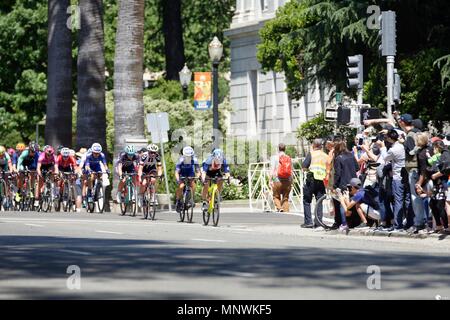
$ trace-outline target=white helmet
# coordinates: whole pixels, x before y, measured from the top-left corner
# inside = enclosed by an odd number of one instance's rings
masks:
[[[159,148],[156,144],[150,144],[147,146],[147,150],[150,152],[158,152]]]
[[[194,154],[195,153],[193,148],[189,146],[185,146],[187,147],[184,147],[182,152],[183,154],[183,156],[190,157],[192,157]]]
[[[102,148],[100,144],[98,143],[94,143],[91,148],[92,152],[95,153],[100,153],[102,152]]]
[[[69,157],[70,155],[70,149],[65,147],[61,149],[61,155],[64,157]]]
[[[76,153],[75,150],[71,149],[69,151],[70,156],[74,157]]]

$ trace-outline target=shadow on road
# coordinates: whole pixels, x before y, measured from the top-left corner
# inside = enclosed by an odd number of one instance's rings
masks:
[[[445,256],[408,254],[383,253],[379,255],[340,251],[308,247],[293,247],[277,249],[245,248],[196,248],[183,243],[147,240],[136,240],[26,236],[0,236],[0,281],[26,279],[31,283],[37,279],[65,279],[67,266],[75,264],[81,267],[83,276],[107,283],[116,280],[148,281],[161,279],[161,277],[180,277],[186,279],[205,279],[214,278],[224,282],[231,278],[241,277],[246,286],[260,289],[279,288],[318,288],[340,290],[352,290],[356,288],[365,288],[368,275],[367,270],[368,265],[377,265],[381,268],[383,289],[398,290],[406,290],[420,288],[446,288],[446,284],[450,283],[450,258]],[[164,293],[164,288],[152,288],[152,293],[137,293],[130,296],[122,295],[118,292],[109,291],[91,296],[81,296],[85,298],[138,298],[177,299],[184,298],[199,299],[218,298],[214,292],[203,295],[199,293],[190,296],[174,293]],[[22,298],[47,299],[61,296],[50,288],[39,290],[35,288],[18,293]],[[4,288],[0,287],[1,291],[14,293],[15,287]],[[91,255],[72,254],[64,250],[85,252]],[[248,275],[240,277],[240,273]]]

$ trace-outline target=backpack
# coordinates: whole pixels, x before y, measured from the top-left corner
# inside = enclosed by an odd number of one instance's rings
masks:
[[[369,185],[365,187],[364,186],[365,200],[370,203],[367,203],[367,206],[368,205],[374,209],[377,210],[379,210],[379,204],[377,200],[379,195],[378,191],[373,187],[374,186]]]
[[[279,160],[278,174],[278,178],[287,179],[291,177],[292,175],[292,168],[291,159],[289,156],[285,155],[280,155]]]

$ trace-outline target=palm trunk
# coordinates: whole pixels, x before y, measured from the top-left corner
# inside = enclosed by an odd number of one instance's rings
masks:
[[[163,0],[163,29],[165,41],[166,74],[166,80],[179,80],[179,72],[183,68],[185,61],[182,23],[181,14],[181,0]]]
[[[143,93],[143,57],[144,35],[144,0],[120,0],[116,40],[114,67],[114,111],[115,153],[116,155],[123,150],[128,141],[137,139],[144,140],[144,116]],[[117,177],[115,174],[114,187],[117,186]]]
[[[78,72],[77,82],[78,86],[77,130],[77,139],[76,144],[77,148],[84,147],[89,147],[95,142],[100,143],[106,152],[106,121],[105,98],[105,69],[104,46],[103,9],[102,0],[79,0],[80,14],[80,28],[78,38],[79,45],[77,66]]]
[[[63,145],[68,147],[72,147],[72,43],[71,30],[68,28],[67,23],[68,16],[66,11],[70,4],[70,0],[48,0],[48,70],[47,93],[46,119],[45,134],[45,143],[54,146]]]

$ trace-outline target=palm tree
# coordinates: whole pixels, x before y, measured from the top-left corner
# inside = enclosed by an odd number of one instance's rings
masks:
[[[124,147],[128,138],[144,138],[144,117],[143,94],[143,57],[144,35],[144,0],[120,0],[119,13],[116,37],[115,57],[114,66],[114,102],[115,110],[114,115],[115,137],[115,153],[120,152]]]
[[[78,59],[77,64],[78,76],[77,80],[78,90],[77,129],[77,139],[76,144],[77,148],[90,146],[95,142],[100,143],[106,151],[106,121],[105,98],[105,69],[104,46],[103,7],[102,0],[79,0],[80,14],[80,29],[78,35]]]
[[[68,147],[72,146],[72,42],[71,31],[67,25],[67,15],[66,11],[70,4],[70,0],[48,0],[48,70],[47,93],[46,119],[45,134],[45,143],[54,146],[63,145]]]
[[[163,29],[165,41],[166,74],[166,80],[179,80],[179,71],[183,68],[185,61],[184,49],[183,34],[181,14],[181,0],[162,0],[163,12]]]

